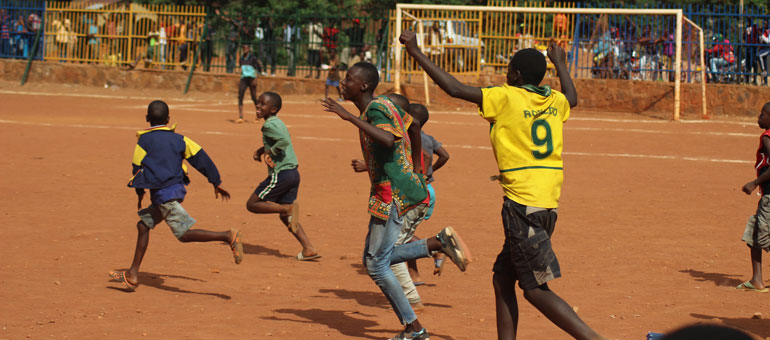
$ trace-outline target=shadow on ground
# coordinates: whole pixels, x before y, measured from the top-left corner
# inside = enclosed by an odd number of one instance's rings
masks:
[[[709,281],[715,283],[717,286],[734,287],[743,282],[742,280],[737,278],[739,275],[716,273],[712,273],[706,272],[690,269],[682,270],[678,272],[687,274],[693,277],[696,281],[703,282]]]
[[[278,250],[265,247],[264,246],[245,243],[243,243],[244,254],[261,255],[266,255],[273,256],[279,258],[294,258],[294,256],[287,255],[282,253]]]
[[[334,310],[323,310],[314,308],[306,310],[294,309],[280,309],[274,310],[275,313],[286,314],[292,314],[303,319],[286,318],[275,316],[261,317],[266,320],[287,321],[310,324],[320,324],[336,330],[344,335],[358,338],[377,339],[387,338],[399,333],[403,329],[393,329],[373,328],[379,325],[378,322],[356,317],[354,316],[360,316],[368,318],[374,318],[375,316],[358,312],[354,312]],[[433,333],[429,331],[432,339],[441,339],[454,340],[449,336]]]
[[[231,296],[225,294],[193,291],[183,289],[166,284],[166,279],[177,279],[201,282],[207,282],[204,280],[178,275],[160,274],[155,273],[141,272],[139,274],[139,287],[136,289],[140,289],[144,286],[147,286],[175,293],[190,294],[204,295],[216,297],[221,299],[230,300]],[[107,288],[127,292],[131,292],[131,290],[126,289],[122,284],[116,283],[120,287],[112,286],[107,286]]]
[[[692,313],[690,315],[695,318],[712,322],[719,320],[725,326],[739,329],[759,337],[759,338],[764,339],[770,336],[770,327],[768,327],[768,320],[754,319],[750,317],[742,318],[733,318]]]

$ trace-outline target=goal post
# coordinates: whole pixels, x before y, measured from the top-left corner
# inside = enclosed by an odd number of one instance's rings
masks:
[[[704,54],[703,30],[690,20],[684,17],[682,9],[634,9],[612,8],[579,8],[557,7],[513,7],[491,6],[443,5],[398,3],[396,7],[395,20],[395,37],[393,44],[395,55],[394,86],[396,92],[401,92],[402,59],[403,51],[398,37],[401,35],[405,14],[407,14],[407,20],[418,21],[422,27],[420,13],[429,13],[429,11],[454,12],[464,12],[487,13],[493,12],[534,14],[552,14],[616,15],[633,16],[647,15],[654,16],[673,16],[675,20],[673,67],[674,71],[674,101],[672,119],[679,120],[681,107],[682,47],[683,24],[689,25],[699,34],[699,55],[700,72],[702,111],[702,117],[707,118],[705,95],[706,68]],[[479,50],[483,47],[479,34],[477,39],[473,40]],[[482,20],[480,15],[478,21]],[[476,62],[480,62],[477,58]]]

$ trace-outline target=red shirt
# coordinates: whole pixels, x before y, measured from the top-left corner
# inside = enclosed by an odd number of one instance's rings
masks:
[[[760,140],[758,149],[756,155],[756,160],[755,167],[757,174],[757,176],[761,175],[765,171],[766,171],[768,166],[770,166],[770,155],[765,155],[764,150],[763,137],[767,136],[770,137],[770,128],[760,135]],[[765,193],[764,186],[760,186],[760,192],[763,196]]]
[[[323,46],[328,49],[333,50],[337,49],[336,48],[336,43],[337,35],[339,32],[339,30],[333,27],[325,27],[323,31]]]

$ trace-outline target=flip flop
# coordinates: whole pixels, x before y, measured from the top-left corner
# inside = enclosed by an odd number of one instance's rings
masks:
[[[296,233],[299,221],[298,222],[299,216],[299,207],[298,202],[294,202],[291,208],[288,216],[289,222],[289,226],[290,230],[293,234]]]
[[[737,289],[747,291],[754,291],[760,293],[767,293],[770,289],[766,288],[760,289],[756,288],[750,281],[747,281],[740,284],[735,288]]]
[[[302,253],[301,251],[296,257],[297,260],[300,261],[308,261],[317,259],[321,258],[321,255],[318,254],[314,255],[305,257]]]
[[[138,284],[131,283],[127,279],[124,271],[111,271],[108,273],[111,282],[119,282],[123,284],[128,291],[135,291],[135,290],[138,286]]]
[[[233,255],[236,264],[241,264],[243,257],[243,247],[241,239],[242,236],[240,231],[237,229],[231,229],[230,232],[235,233],[235,237],[230,245]]]

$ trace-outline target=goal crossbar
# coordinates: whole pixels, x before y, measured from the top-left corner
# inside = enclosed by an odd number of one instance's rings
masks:
[[[614,8],[608,9],[586,8],[557,8],[535,7],[508,7],[484,6],[450,5],[415,4],[397,3],[396,7],[395,40],[395,90],[400,93],[401,57],[402,46],[398,38],[401,34],[402,22],[402,15],[407,10],[435,10],[458,11],[491,12],[543,13],[550,14],[562,13],[567,14],[597,14],[620,15],[670,15],[676,17],[675,46],[674,108],[673,113],[673,120],[680,120],[681,90],[682,23],[685,20],[699,31],[701,74],[703,110],[702,114],[703,118],[707,118],[705,95],[705,73],[703,32],[701,28],[690,20],[684,17],[682,9],[630,9]]]

